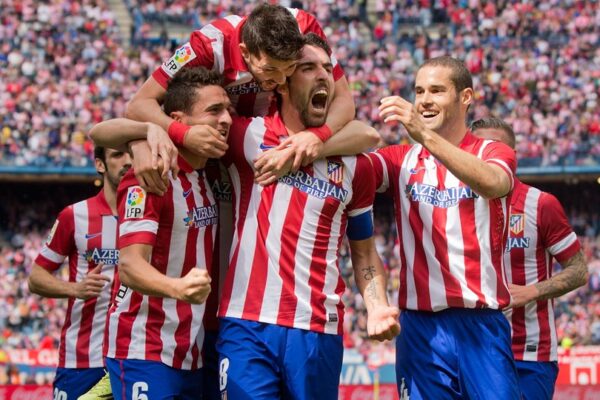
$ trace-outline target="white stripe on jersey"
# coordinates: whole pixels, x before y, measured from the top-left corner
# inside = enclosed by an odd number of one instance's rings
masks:
[[[51,249],[45,244],[41,250],[40,253],[42,256],[55,263],[61,264],[60,263],[64,262],[66,256],[61,255],[57,253]]]
[[[382,156],[377,152],[373,152],[374,155],[379,158],[380,161],[382,166],[383,174],[382,178],[382,182],[379,188],[376,188],[377,192],[382,193],[388,190],[390,184],[389,180],[389,176],[388,167],[386,162]]]
[[[120,226],[119,232],[120,238],[128,234],[135,232],[148,232],[156,234],[159,225],[157,221],[143,220],[138,221],[127,221],[123,222]]]
[[[408,219],[411,204],[405,196],[400,196],[400,206],[401,210],[396,210],[404,215],[402,226],[402,243],[398,244],[403,248],[406,256],[407,280],[407,309],[418,309],[417,302],[416,286],[414,270],[415,256],[416,258],[415,247],[416,240]],[[405,186],[409,181],[410,177],[409,170],[418,163],[418,158],[421,146],[413,146],[406,155],[404,159],[400,170],[399,185],[397,190],[402,191]],[[385,162],[382,163],[385,167]]]
[[[211,40],[211,46],[213,50],[214,61],[212,70],[217,71],[221,74],[223,73],[225,67],[224,52],[224,35],[218,28],[211,24],[208,24],[201,28],[200,32]]]
[[[571,231],[571,234],[570,234],[555,244],[551,246],[547,249],[550,254],[555,255],[560,253],[577,241],[577,237],[575,233]]]

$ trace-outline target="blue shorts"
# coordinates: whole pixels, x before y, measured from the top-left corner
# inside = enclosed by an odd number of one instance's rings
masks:
[[[220,357],[219,371],[222,399],[239,400],[295,399],[337,400],[343,353],[342,336],[314,332],[275,325],[232,318],[225,318],[221,320],[217,349]]]
[[[171,400],[175,398],[182,400],[202,399],[202,370],[184,370],[173,368],[157,361],[121,359],[105,358],[106,366],[109,373],[112,392],[115,400],[145,399],[156,400]]]
[[[202,369],[203,373],[203,391],[204,395],[203,400],[219,400],[221,399],[219,387],[219,356],[216,347],[216,343],[218,335],[218,331],[206,331],[204,339],[202,353],[203,361],[203,365]]]
[[[105,375],[105,371],[103,367],[95,368],[61,368],[57,368],[55,378],[53,384],[53,389],[54,399],[61,400],[75,400],[80,396],[88,391]]]
[[[408,394],[411,400],[424,399],[498,399],[507,400],[520,398],[516,369],[511,348],[510,327],[502,312],[496,310],[478,309],[448,309],[436,313],[405,310],[400,315],[401,332],[397,339],[396,348],[396,378],[400,396]]]
[[[553,396],[555,384],[558,373],[558,366],[557,362],[543,362],[521,361],[517,360],[516,364],[518,375],[520,389],[524,400],[551,400]]]

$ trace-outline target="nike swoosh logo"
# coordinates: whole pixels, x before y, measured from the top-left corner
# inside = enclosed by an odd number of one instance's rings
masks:
[[[186,198],[188,197],[192,190],[192,188],[189,189],[183,192],[183,196]]]
[[[95,233],[91,234],[89,233],[85,234],[85,239],[91,239],[102,235],[101,231],[100,233]]]
[[[260,147],[260,149],[264,151],[267,150],[274,148],[276,146],[266,145],[263,143],[261,143],[259,147]]]
[[[426,169],[425,167],[422,167],[418,168],[411,168],[409,171],[410,174],[417,174],[418,172]]]

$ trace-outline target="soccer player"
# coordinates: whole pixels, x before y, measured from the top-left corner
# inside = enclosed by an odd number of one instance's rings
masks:
[[[224,75],[224,86],[238,115],[250,117],[266,115],[272,104],[273,90],[293,72],[303,44],[302,34],[312,32],[326,38],[315,17],[301,10],[285,8],[279,5],[261,4],[254,9],[248,17],[232,15],[212,22],[191,34],[190,41],[182,46],[152,74],[132,99],[127,108],[127,117],[137,120],[153,122],[167,130],[174,143],[179,146],[186,144],[193,151],[206,157],[215,158],[222,156],[228,146],[218,132],[205,125],[199,124],[191,127],[173,119],[162,111],[160,107],[169,80],[182,68],[203,66]],[[308,155],[314,159],[319,145],[353,119],[355,110],[354,102],[341,66],[333,59],[333,70],[336,92],[328,118],[322,126],[308,128],[312,133],[306,132],[302,135],[297,135],[288,142],[296,149],[295,167]]]
[[[202,394],[202,361],[201,352],[204,336],[202,321],[211,280],[206,269],[212,265],[216,227],[219,215],[215,199],[203,170],[195,171],[205,166],[207,160],[182,148],[178,160],[179,170],[176,176],[170,178],[168,189],[163,196],[143,191],[131,172],[124,178],[118,192],[120,224],[119,243],[121,258],[118,277],[120,284],[108,321],[106,363],[111,379],[112,390],[117,400],[144,397],[151,399],[196,399]],[[220,75],[202,68],[188,70],[171,80],[165,98],[165,112],[178,121],[188,124],[207,124],[226,137],[231,123],[229,112],[230,102],[225,91],[220,85]],[[91,132],[93,139],[115,147],[114,137],[135,139],[141,131],[145,137],[150,129],[162,129],[154,125],[125,120],[113,120],[96,126]],[[116,125],[124,129],[116,134],[113,129]]]
[[[102,358],[103,337],[110,298],[110,282],[119,259],[119,252],[116,245],[117,221],[116,191],[120,180],[130,167],[131,160],[127,153],[97,146],[94,151],[96,169],[103,177],[103,189],[95,196],[67,207],[60,212],[46,242],[35,261],[28,282],[30,291],[45,297],[68,298],[66,318],[62,331],[59,349],[59,362],[53,386],[54,399],[75,400],[104,376],[104,364]],[[53,275],[61,266],[65,258],[69,258],[69,280],[65,282]]]
[[[393,196],[400,247],[400,281],[399,296],[401,333],[397,339],[396,377],[400,396],[409,395],[411,399],[434,398],[439,399],[477,398],[518,399],[519,395],[517,377],[510,345],[510,327],[501,310],[510,304],[510,296],[504,275],[502,257],[507,234],[508,196],[512,190],[516,163],[513,150],[501,143],[479,139],[470,133],[465,122],[468,107],[473,101],[472,77],[463,63],[450,57],[428,59],[416,72],[414,104],[396,96],[381,99],[380,115],[385,122],[401,122],[416,145],[390,146],[371,154],[376,175],[376,185],[380,191],[387,191]]]
[[[294,73],[277,90],[281,97],[279,111],[269,116],[235,121],[230,132],[229,149],[223,160],[228,167],[234,190],[235,227],[231,260],[223,291],[219,312],[221,323],[217,347],[220,357],[220,384],[222,398],[239,399],[337,399],[343,351],[342,332],[344,309],[341,299],[344,285],[338,266],[338,253],[345,231],[349,239],[356,278],[368,311],[368,330],[371,337],[379,340],[390,339],[398,333],[397,309],[388,305],[383,267],[374,247],[371,209],[374,195],[372,166],[366,155],[323,158],[282,177],[273,184],[263,187],[254,181],[254,159],[264,151],[277,145],[287,137],[324,122],[334,95],[335,86],[329,46],[318,36],[310,33]],[[325,144],[341,136],[341,132]]]
[[[511,197],[508,239],[504,256],[512,300],[511,307],[504,311],[512,327],[512,348],[516,362],[521,392],[525,400],[551,400],[558,372],[557,357],[557,340],[552,299],[556,298],[586,284],[588,274],[586,262],[579,242],[568,221],[563,208],[555,197],[523,183],[516,179]],[[511,126],[496,117],[474,121],[471,126],[474,135],[484,139],[496,140],[515,148],[515,136]],[[562,267],[562,271],[552,276],[552,261],[554,257]]]

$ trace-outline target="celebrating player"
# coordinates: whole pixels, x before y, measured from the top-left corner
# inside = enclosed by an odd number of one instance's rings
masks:
[[[303,43],[302,34],[313,32],[324,38],[324,34],[315,17],[299,9],[287,9],[279,5],[261,4],[254,9],[248,17],[232,15],[215,21],[192,33],[189,41],[177,50],[174,55],[153,73],[128,105],[127,116],[136,120],[154,122],[167,130],[174,143],[179,146],[186,144],[192,151],[207,157],[221,157],[228,146],[216,130],[201,124],[190,126],[174,120],[160,109],[160,103],[163,99],[168,81],[182,68],[203,66],[224,75],[224,86],[238,114],[247,117],[265,115],[272,103],[273,90],[294,71]],[[331,112],[322,126],[307,128],[315,134],[296,135],[296,139],[289,142],[298,153],[294,163],[298,165],[304,156],[316,157],[319,145],[353,118],[355,110],[353,99],[342,70],[334,58],[333,65],[336,93],[331,106]]]
[[[400,396],[409,395],[411,399],[432,398],[485,398],[518,399],[519,395],[515,366],[510,347],[510,327],[501,310],[510,304],[510,295],[504,278],[502,256],[507,232],[508,196],[512,188],[516,164],[514,151],[504,144],[480,139],[469,133],[465,122],[467,110],[473,99],[472,77],[461,61],[448,57],[428,59],[416,73],[414,105],[398,96],[381,99],[380,115],[386,122],[401,122],[417,145],[390,146],[372,154],[379,190],[390,192],[394,200],[401,263],[399,296],[401,332],[397,340],[396,376]]]
[[[228,166],[234,190],[235,228],[230,266],[226,279],[219,311],[221,326],[217,346],[220,356],[221,391],[223,398],[240,399],[270,398],[336,399],[343,354],[342,338],[343,306],[341,299],[344,287],[337,263],[339,250],[344,232],[348,234],[357,283],[367,305],[369,335],[380,340],[393,338],[399,329],[396,319],[398,310],[388,305],[385,288],[385,274],[373,244],[371,211],[374,192],[371,163],[367,157],[333,157],[319,160],[281,178],[276,183],[263,187],[253,181],[254,159],[264,151],[277,145],[286,138],[311,126],[319,126],[325,121],[334,93],[333,66],[326,41],[310,33],[298,64],[286,84],[276,89],[281,96],[280,112],[263,118],[258,117],[234,122],[230,134],[230,147],[223,161]],[[328,144],[344,134],[340,132]]]
[[[103,337],[110,298],[110,282],[113,278],[114,269],[120,259],[116,244],[117,222],[116,192],[120,181],[131,165],[130,156],[124,152],[96,146],[94,152],[96,169],[103,177],[104,188],[95,196],[67,207],[61,211],[40,253],[34,263],[28,283],[31,292],[47,297],[68,298],[68,304],[59,347],[59,362],[53,386],[54,398],[63,400],[76,399],[87,391],[104,376],[104,364],[102,358]],[[69,280],[65,282],[53,275],[67,257],[69,261]]]
[[[219,215],[215,200],[205,174],[194,170],[205,167],[206,159],[181,148],[178,174],[170,179],[166,193],[162,196],[144,191],[131,173],[124,179],[119,189],[120,238],[121,260],[118,278],[121,284],[109,317],[107,360],[113,393],[117,399],[143,395],[152,399],[182,398],[187,399],[197,398],[202,392],[202,361],[201,352],[204,335],[202,319],[211,281],[206,269],[212,264],[216,225]],[[222,87],[219,75],[202,68],[187,70],[170,81],[165,100],[165,112],[178,121],[188,124],[207,124],[226,137],[231,123],[229,112],[230,101]],[[122,138],[136,139],[142,130],[144,136],[152,129],[165,133],[159,126],[125,120],[113,120],[96,126],[91,132],[94,139],[110,146],[119,145]],[[115,134],[114,126],[124,130]]]
[[[541,399],[551,400],[558,372],[557,358],[557,338],[554,319],[553,299],[586,284],[588,274],[586,262],[579,242],[568,221],[563,208],[554,196],[527,185],[516,179],[511,197],[508,241],[504,257],[512,300],[511,307],[505,311],[512,328],[512,346],[517,368],[521,392],[525,400]],[[496,140],[515,148],[515,137],[512,128],[502,120],[495,118],[488,118],[473,122],[471,126],[474,135],[486,139]],[[552,261],[554,257],[562,265],[562,271],[552,277]]]

